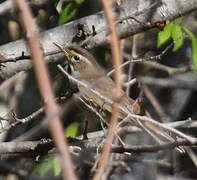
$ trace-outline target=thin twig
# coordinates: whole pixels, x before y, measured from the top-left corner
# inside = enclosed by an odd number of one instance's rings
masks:
[[[6,118],[0,117],[0,119],[10,122],[10,124],[0,129],[0,134],[14,128],[18,125],[26,123],[32,120],[40,115],[44,112],[44,107],[42,107],[32,113],[26,117],[22,118],[17,118],[15,114],[14,113],[13,111],[13,118],[9,119],[10,118]],[[55,116],[52,117],[51,115],[50,119],[44,119],[43,121],[46,121],[46,123],[43,123],[46,125],[51,118],[54,118]],[[62,110],[59,110],[61,111],[57,114],[62,115]],[[40,125],[38,126],[42,129],[43,128],[42,125]],[[14,122],[12,122],[12,119],[14,119]],[[58,100],[57,97],[56,100]],[[24,135],[23,133],[22,137]],[[1,85],[0,88],[1,90]],[[65,97],[60,97],[63,98]]]
[[[127,153],[132,153],[136,152],[134,153],[151,152],[155,152],[163,150],[172,149],[179,146],[189,146],[196,145],[197,141],[196,141],[191,144],[189,141],[185,140],[181,139],[183,140],[178,140],[174,142],[167,143],[158,145],[137,145],[135,146],[131,145],[121,146],[113,145],[112,150],[112,152],[117,153],[122,153],[129,152]]]
[[[14,174],[18,176],[19,177],[15,179],[27,179],[28,172],[22,169],[19,169],[19,167],[15,167],[15,165],[13,165],[14,163],[1,160],[0,163],[0,168],[2,172],[10,174]]]
[[[177,79],[167,78],[164,79],[164,78],[147,77],[140,77],[139,79],[138,77],[138,82],[140,82],[147,85],[151,85],[158,86],[164,88],[177,88],[186,89],[195,90],[196,92],[197,88],[197,82],[195,81],[189,81]]]
[[[142,87],[143,91],[148,99],[150,101],[154,108],[156,110],[160,117],[162,122],[171,122],[171,120],[170,116],[168,116],[165,112],[163,108],[159,102],[150,90],[148,86],[144,85]]]
[[[48,125],[55,143],[60,153],[61,158],[61,162],[63,169],[63,176],[64,180],[68,179],[75,180],[76,180],[76,178],[73,169],[73,164],[70,157],[67,143],[66,142],[64,136],[63,129],[59,115],[59,109],[56,103],[49,79],[48,73],[44,60],[38,33],[37,28],[30,9],[26,1],[27,0],[16,0],[16,5],[20,11],[23,24],[25,31],[26,31],[29,48],[31,53],[32,61],[36,76],[38,84],[39,89],[42,96],[45,104],[46,104],[45,109],[48,118],[49,118],[54,115],[56,116],[53,119],[49,121]]]
[[[4,81],[0,84],[0,92],[2,92],[6,90],[10,87],[18,80],[22,77],[24,77],[25,73],[25,72],[22,71],[18,73],[8,79]]]
[[[93,180],[100,180],[106,168],[107,168],[108,162],[110,158],[110,153],[111,145],[113,142],[115,134],[115,131],[117,123],[119,110],[119,106],[118,104],[120,101],[122,95],[121,90],[122,92],[122,69],[118,67],[122,64],[122,58],[120,50],[120,43],[115,24],[116,20],[115,13],[113,12],[113,8],[111,0],[105,1],[107,0],[101,0],[109,27],[111,33],[109,38],[111,47],[113,63],[113,65],[116,70],[114,77],[115,79],[115,89],[113,89],[113,99],[115,103],[112,106],[112,114],[107,138],[103,148],[103,151],[99,159],[97,172],[93,178]]]
[[[44,139],[37,141],[7,142],[1,142],[0,145],[0,157],[4,154],[10,154],[19,153],[24,152],[22,153],[28,152],[35,153],[39,154],[39,152],[45,151],[46,153],[55,146],[51,139]],[[126,152],[131,153],[136,152],[134,153],[151,152],[155,152],[163,150],[172,149],[179,146],[196,146],[197,144],[197,139],[195,142],[191,143],[188,141],[184,139],[180,139],[174,142],[166,143],[159,145],[116,145],[112,144],[112,147],[111,152],[116,153],[124,153]],[[86,140],[82,139],[82,137],[73,138],[69,137],[67,139],[70,145],[73,146],[78,146],[84,148],[88,148],[92,150],[95,149],[95,153],[98,149],[98,143],[100,143],[100,141],[104,136],[102,131],[98,131],[100,132],[94,132],[94,136],[90,135],[93,133],[87,133],[88,139]],[[99,149],[99,153],[100,151],[102,149]]]
[[[163,124],[156,121],[155,120],[148,117],[134,114],[130,113],[131,112],[120,104],[119,106],[120,110],[126,114],[131,118],[138,119],[145,122],[152,124],[158,127],[167,131],[171,132],[171,133],[188,140],[188,141],[192,143],[196,141],[196,138],[189,136],[177,130],[166,124]],[[107,103],[110,103],[108,104],[113,105],[114,103],[114,101],[105,96],[101,95],[98,91],[96,91],[92,88],[90,87],[86,84],[85,83],[78,80],[65,71],[61,66],[57,67],[70,79],[74,82],[75,82],[80,85],[88,89],[93,93],[99,97]]]
[[[43,39],[42,43],[43,43],[44,48],[47,52],[52,51],[56,48],[50,46],[51,42],[59,42],[61,44],[65,43],[66,46],[72,43],[73,32],[74,33],[76,29],[76,24],[80,22],[83,23],[87,23],[88,26],[91,26],[95,24],[95,22],[99,22],[98,29],[105,24],[103,17],[103,13],[102,12],[77,20],[56,28],[47,31],[42,34]],[[176,0],[172,0],[173,9],[172,7],[167,5],[168,0],[162,0],[162,4],[159,8],[155,10],[154,14],[154,18],[152,18],[152,21],[159,21],[163,19],[167,19],[171,20],[178,17],[195,10],[197,5],[194,2],[194,0],[188,0],[188,3],[183,3],[186,1],[180,1],[180,3],[176,3]],[[27,54],[27,50],[24,46],[24,40],[20,40],[16,42],[11,42],[11,43],[0,46],[1,54],[6,57],[11,57],[20,55],[20,51],[25,51],[25,54]],[[31,67],[29,62],[23,62],[15,64],[9,63],[7,67],[3,67],[0,74],[1,78],[5,79],[18,72],[22,70],[27,70]],[[133,4],[133,8],[131,1],[127,0],[123,0],[123,2],[120,7],[117,8],[117,11],[120,12],[120,18],[125,17],[128,12],[135,12],[135,9],[139,9],[138,12],[145,8],[146,4],[144,0],[137,4]],[[128,28],[131,26],[131,23],[123,23],[119,25],[120,31],[120,37],[124,38],[132,35],[142,31],[142,26],[133,21],[132,28]],[[88,45],[89,48],[92,48],[102,44],[106,43],[106,39],[105,36],[107,32],[106,31],[97,35]],[[55,60],[60,57],[58,55],[51,57],[47,58],[46,61]],[[179,11],[171,11],[179,7]],[[144,14],[144,16],[148,18],[147,14]],[[145,27],[144,30],[148,30]],[[57,36],[53,35],[57,33]],[[152,11],[147,11],[148,13]],[[172,13],[165,13],[170,12]]]
[[[68,108],[69,110],[72,105],[73,105],[73,101],[74,102],[72,98],[70,98],[68,102],[67,101],[63,108],[62,106],[59,111],[59,112],[56,113],[58,114],[53,114],[52,116],[44,118],[40,123],[26,132],[24,133],[20,136],[14,139],[13,141],[24,141],[32,139],[33,137],[38,135],[44,131],[42,130],[45,130],[46,129],[49,122],[54,119],[57,115],[62,116],[64,114],[65,116],[65,112],[68,112]]]
[[[0,59],[0,63],[15,62],[26,60],[30,60],[31,59],[31,55],[25,55],[23,51],[22,54],[19,56],[11,58],[7,58],[1,57]],[[50,56],[61,53],[61,51],[59,50],[53,50],[55,51],[51,51],[49,52],[44,54],[45,57]]]
[[[125,17],[113,22],[116,25],[123,22],[125,20],[132,19],[138,23],[145,27],[150,27],[152,25],[153,27],[153,24],[149,23],[145,23],[138,20],[136,17],[146,12],[146,11],[151,9],[155,7],[159,4],[160,0],[158,0],[156,1],[143,9],[140,11],[138,11],[130,15]],[[101,29],[96,30],[96,33],[94,34],[91,35],[93,36],[90,36],[80,43],[80,46],[83,46],[89,42],[87,41],[89,41],[95,36],[105,31],[109,32],[108,31],[108,28],[104,26],[104,27],[99,28]]]
[[[0,16],[1,16],[9,12],[10,11],[12,11],[15,7],[15,5],[14,0],[7,0],[3,2],[0,4]],[[31,0],[32,1],[28,2],[30,5],[31,6],[37,6],[37,7],[41,6],[50,2],[49,0],[43,0],[39,1]]]
[[[135,78],[133,79],[132,79],[128,82],[124,83],[124,87],[126,87],[130,86],[130,87],[136,83],[137,81],[137,79]]]
[[[134,35],[132,38],[132,46],[131,57],[134,58],[132,57],[137,57],[137,35]],[[133,64],[132,61],[130,61],[128,73],[128,77],[127,82],[131,81],[132,77]],[[132,84],[128,84],[126,87],[126,93],[128,97],[130,95],[130,91],[131,87]]]
[[[138,16],[144,13],[149,10],[151,10],[151,9],[156,7],[157,6],[161,3],[161,0],[155,0],[155,2],[154,2],[140,11],[135,12],[133,15]]]
[[[0,129],[0,134],[13,128],[15,128],[16,125],[17,127],[17,125],[26,123],[30,121],[36,117],[44,112],[44,108],[41,108],[39,109],[28,116],[24,118],[19,119],[15,117],[15,120],[12,124],[12,122],[7,126]]]
[[[148,61],[153,60],[159,60],[172,48],[173,44],[172,42],[171,44],[164,49],[161,53],[157,55],[144,58],[138,58],[140,57],[130,59],[127,61],[123,63],[118,67],[121,68],[122,68],[131,63],[135,63]],[[169,74],[173,74],[181,72],[184,72],[188,70],[187,68],[172,68],[162,65],[160,65],[164,67],[161,69],[169,72]],[[114,74],[115,70],[116,69],[113,69],[107,73],[107,76],[111,76],[113,72]]]
[[[184,151],[185,149],[188,154],[190,158],[195,166],[196,168],[197,166],[197,157],[194,151],[189,147],[184,147]]]

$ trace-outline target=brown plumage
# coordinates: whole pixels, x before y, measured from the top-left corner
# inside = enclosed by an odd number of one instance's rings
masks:
[[[115,83],[110,77],[106,76],[104,72],[98,64],[93,56],[86,50],[80,47],[74,46],[70,46],[65,48],[61,48],[60,46],[56,44],[65,54],[68,61],[71,67],[72,73],[71,71],[73,77],[86,84],[90,88],[86,88],[78,83],[79,94],[80,92],[79,97],[82,102],[89,105],[93,108],[98,112],[102,111],[102,113],[98,113],[107,121],[109,120],[109,116],[112,110],[112,105],[108,102],[104,101],[101,97],[92,92],[90,89],[93,89],[103,96],[106,97],[112,101],[112,91],[115,87]],[[143,111],[140,105],[134,100],[128,96],[123,92],[122,93],[123,95],[120,102],[120,106],[132,113],[139,115],[143,115]],[[151,132],[151,134],[156,134],[160,138],[167,140],[173,140],[173,138],[167,133],[163,130],[158,127],[154,124],[146,122],[140,122],[140,125],[138,120],[133,120],[134,124],[141,127],[141,125],[145,129]],[[123,119],[129,115],[120,109],[119,114],[119,120]]]
[[[66,48],[65,47],[64,51],[67,57],[68,61],[72,67],[72,76],[88,85],[88,86],[98,92],[103,96],[108,98],[108,99],[112,100],[112,91],[115,87],[114,81],[109,77],[105,75],[105,74],[92,55],[86,50],[82,48],[75,46],[70,46]],[[103,101],[100,97],[96,95],[90,90],[82,86],[78,85],[78,87],[80,94],[81,98],[87,103],[89,101],[97,107],[97,106],[101,108],[105,111],[111,112],[112,108],[110,104],[106,102]],[[131,112],[136,114],[140,114],[141,110],[141,108],[137,102],[129,97],[123,92],[121,93],[123,94],[120,104],[125,108]],[[120,111],[119,115],[119,119],[122,119],[127,115],[121,111]]]

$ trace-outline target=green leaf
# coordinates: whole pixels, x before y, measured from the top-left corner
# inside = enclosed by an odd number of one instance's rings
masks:
[[[59,1],[60,0],[53,0],[54,6],[55,7],[56,7]]]
[[[63,10],[60,14],[58,21],[58,24],[61,25],[68,21],[73,17],[76,15],[77,9],[77,4],[74,2],[72,2],[68,4]]]
[[[184,27],[183,28],[184,32],[187,34],[191,42],[191,48],[192,54],[193,64],[193,68],[196,72],[197,70],[197,39],[195,35],[188,29]]]
[[[65,129],[64,134],[66,137],[76,137],[78,131],[79,125],[79,123],[75,122],[74,122],[71,124]]]
[[[183,34],[181,26],[180,26],[176,24],[175,23],[172,30],[172,34],[171,35],[174,42],[174,46],[173,50],[174,52],[178,50],[182,46],[184,41]]]
[[[42,163],[38,165],[39,171],[41,177],[44,177],[49,170],[53,169],[53,164],[54,156],[50,156],[52,157],[48,157],[44,158],[43,163]]]
[[[39,166],[39,171],[41,176],[44,177],[48,171],[53,170],[54,174],[54,176],[56,176],[60,175],[61,171],[61,167],[58,156],[56,155],[48,157],[47,156],[44,160],[44,163],[41,163]],[[75,122],[74,122],[68,126],[65,130],[64,134],[66,135],[64,136],[76,137],[78,130],[79,127],[79,123]]]
[[[172,22],[178,25],[180,25],[183,21],[183,17],[180,17],[176,19]]]
[[[167,25],[166,25],[164,29],[158,33],[157,46],[158,48],[166,44],[171,38],[171,34],[174,24],[175,23],[171,23]]]
[[[47,173],[47,172],[52,171],[54,172],[54,176],[56,176],[60,175],[61,171],[61,166],[59,161],[59,157],[56,155],[51,155],[53,156],[48,156],[44,158],[43,162],[41,164],[40,163],[38,167],[39,171],[41,177],[45,177]]]
[[[86,1],[84,0],[76,0],[77,5],[78,4],[80,4]]]
[[[47,15],[46,11],[43,10],[39,10],[36,20],[38,24],[43,24],[41,23],[46,22],[47,16]]]
[[[195,35],[187,28],[183,27],[184,32],[188,35],[189,39],[192,41],[196,39]]]
[[[56,177],[60,175],[61,171],[61,169],[62,169],[60,165],[59,158],[58,156],[55,156],[53,161],[53,165],[54,169],[53,167],[54,171],[54,176]]]
[[[56,9],[58,13],[59,15],[62,10],[62,8],[64,1],[65,0],[53,0],[54,2],[55,9]]]

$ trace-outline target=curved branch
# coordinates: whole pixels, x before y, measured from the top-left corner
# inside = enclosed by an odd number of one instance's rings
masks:
[[[116,10],[120,24],[119,22],[117,26],[120,38],[128,37],[132,35],[146,30],[153,27],[155,22],[163,20],[171,20],[197,9],[197,0],[161,0],[162,3],[158,7],[146,9],[150,6],[150,2],[145,0],[141,1],[137,0],[124,0],[123,2]],[[86,24],[90,29],[93,25],[95,28],[95,32],[99,32],[102,28],[103,30],[88,41],[88,48],[92,48],[106,43],[106,36],[108,32],[106,28],[106,23],[103,12],[99,12],[99,13],[92,15],[70,22],[66,24],[46,31],[41,34],[41,41],[44,48],[45,53],[51,52],[57,50],[53,43],[54,42],[58,42],[58,44],[68,45],[72,43],[72,41],[76,34],[78,24]],[[30,55],[26,47],[24,40],[19,40],[14,42],[13,42],[0,46],[0,54],[6,58],[14,58],[20,56],[23,50],[25,55]],[[6,67],[2,68],[0,75],[1,78],[5,79],[11,76],[20,71],[26,70],[31,68],[30,61],[26,60],[13,63],[6,63]],[[54,60],[60,57],[57,53],[56,55],[46,57],[47,61]],[[130,19],[126,19],[130,16],[134,16],[137,18],[138,22],[132,18]],[[143,26],[149,21],[150,26]],[[123,22],[120,21],[126,18]],[[137,13],[142,12],[144,13]]]

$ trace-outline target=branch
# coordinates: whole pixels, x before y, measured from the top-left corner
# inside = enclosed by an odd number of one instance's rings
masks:
[[[3,155],[9,155],[13,154],[13,155],[21,152],[23,157],[25,152],[26,153],[36,156],[37,155],[45,154],[54,147],[54,143],[51,139],[43,140],[43,139],[39,141],[34,141],[12,142],[1,142],[0,145],[0,157],[3,157]],[[184,139],[180,139],[174,142],[173,142],[156,145],[112,145],[111,150],[111,152],[116,153],[126,153],[124,152],[133,153],[154,152],[170,149],[174,149],[175,147],[182,146],[195,146],[197,145],[197,141],[191,143],[188,141]],[[102,147],[98,148],[104,136],[100,137],[98,133],[97,137],[95,136],[87,140],[76,138],[69,137],[67,140],[68,141],[70,146],[76,146],[80,147],[83,151],[91,151],[95,153],[97,153],[101,151]]]
[[[138,152],[136,153],[151,152],[155,152],[163,150],[172,149],[176,148],[174,147],[183,146],[191,146],[196,145],[197,141],[192,144],[189,141],[185,140],[181,139],[183,140],[178,140],[174,142],[167,143],[158,145],[138,145],[134,146],[130,145],[127,145],[123,147],[124,146],[118,146],[114,145],[112,148],[112,152],[117,153],[123,153],[127,152],[131,153]]]
[[[117,24],[117,28],[121,39],[146,30],[152,27],[154,27],[154,23],[159,21],[166,20],[172,20],[180,16],[188,13],[197,9],[197,0],[162,0],[162,4],[158,7],[154,9],[152,8],[146,9],[151,6],[150,1],[145,0],[138,2],[136,2],[140,0],[124,0],[121,6],[117,8],[116,12],[117,12],[119,22],[121,22]],[[80,22],[80,24],[87,24],[88,28],[89,27],[95,26],[95,32],[99,32],[99,30],[104,28],[104,30],[97,34],[88,41],[88,48],[92,48],[106,43],[106,35],[108,34],[108,30],[107,30],[103,12],[99,12],[99,13],[92,15],[73,21],[61,26],[46,31],[41,34],[42,39],[41,40],[45,53],[53,52],[57,50],[53,43],[54,42],[58,42],[58,44],[70,45],[77,32],[77,26]],[[28,51],[25,44],[24,40],[20,40],[13,42],[0,46],[0,54],[6,58],[13,58],[21,56],[22,51],[24,51],[25,55],[29,55]],[[14,63],[6,63],[6,67],[2,68],[0,73],[0,77],[4,79],[11,76],[17,72],[31,68],[30,62],[26,60]],[[146,27],[141,23],[137,22],[133,19],[128,19],[122,22],[121,19],[127,18],[131,15],[136,16],[139,21],[144,23],[149,22],[152,26]],[[48,56],[46,59],[49,61],[53,60],[54,61],[60,58],[58,54],[52,56]],[[144,13],[138,13],[145,9]],[[130,12],[134,12],[132,15]]]
[[[134,114],[130,113],[127,109],[120,105],[119,104],[119,108],[126,114],[127,114],[127,118],[130,119],[130,117],[133,122],[135,120],[133,119],[138,119],[143,122],[149,124],[153,124],[151,125],[155,126],[155,131],[152,127],[152,130],[154,130],[154,132],[158,134],[162,129],[173,134],[177,136],[185,139],[192,143],[196,141],[197,138],[192,137],[185,134],[165,124],[157,122],[157,121],[148,117]],[[114,101],[105,96],[102,95],[97,91],[93,89],[83,82],[78,80],[72,76],[68,73],[59,65],[58,67],[68,78],[72,80],[72,81],[77,83],[85,88],[89,89],[90,91],[103,100],[111,105],[115,104],[114,103]],[[160,130],[157,129],[159,128]]]
[[[142,83],[147,85],[158,86],[164,88],[175,88],[186,89],[195,90],[196,92],[197,88],[197,82],[195,81],[188,81],[179,79],[165,78],[146,77],[142,77],[138,78],[138,81]]]
[[[55,101],[55,99],[50,82],[48,73],[46,65],[44,61],[43,55],[40,44],[39,38],[39,34],[38,34],[36,25],[34,22],[32,14],[26,0],[16,0],[16,5],[18,8],[20,12],[21,18],[25,32],[27,33],[27,43],[31,53],[32,61],[32,62],[37,80],[38,84],[38,87],[42,96],[43,100],[46,105],[45,108],[46,114],[48,118],[55,116],[53,119],[48,122],[49,129],[54,140],[54,142],[56,146],[59,151],[63,173],[63,179],[65,180],[67,179],[76,180],[76,178],[74,172],[73,164],[70,156],[67,143],[64,138],[63,128],[61,122],[59,113],[59,108]]]
[[[0,164],[1,172],[3,172],[9,174],[14,174],[18,176],[18,178],[20,177],[22,179],[26,179],[28,174],[27,172],[23,170],[18,168],[11,164],[13,162],[9,162],[3,161],[1,159]]]
[[[112,62],[115,69],[116,70],[114,75],[115,81],[115,87],[112,91],[113,95],[113,99],[116,103],[113,104],[112,109],[112,113],[110,121],[109,129],[107,138],[103,148],[103,151],[99,159],[97,172],[93,178],[93,180],[100,180],[106,169],[109,163],[110,156],[111,146],[113,142],[115,134],[119,111],[118,104],[121,99],[122,95],[121,90],[122,92],[122,69],[118,67],[122,64],[122,58],[120,50],[120,43],[115,24],[116,18],[116,16],[113,10],[112,1],[110,0],[107,1],[105,0],[100,1],[102,2],[106,17],[110,31],[109,42],[111,47],[112,55]]]
[[[14,10],[15,6],[14,0],[7,0],[5,1],[0,4],[0,14],[1,16],[5,14],[10,11]],[[48,0],[43,0],[39,1],[41,0],[35,0],[37,1],[31,0],[33,1],[28,2],[30,6],[38,6],[36,7],[43,6],[45,4],[51,2]]]
[[[13,122],[9,120],[8,121],[8,122],[12,122],[5,127],[2,127],[0,130],[0,134],[11,129],[16,127],[18,125],[26,123],[30,121],[36,117],[44,112],[44,108],[41,108],[39,109],[28,116],[24,118],[18,119],[20,118],[15,117],[15,114],[13,115],[14,117],[13,117],[15,121]],[[7,120],[6,118],[5,120]]]

